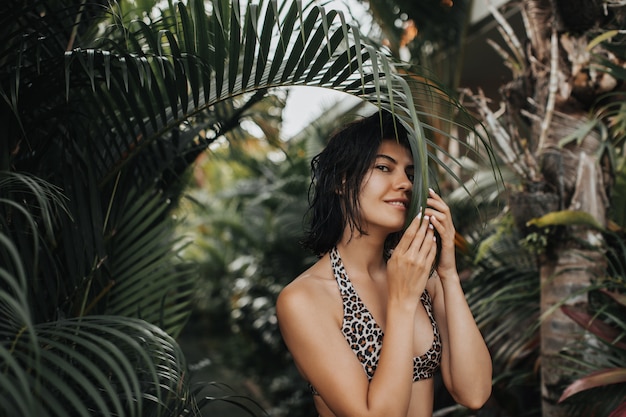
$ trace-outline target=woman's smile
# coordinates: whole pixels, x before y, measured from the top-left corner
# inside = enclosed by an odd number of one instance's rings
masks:
[[[408,200],[404,199],[402,200],[393,200],[385,201],[389,204],[398,208],[404,209],[405,211],[408,205]]]

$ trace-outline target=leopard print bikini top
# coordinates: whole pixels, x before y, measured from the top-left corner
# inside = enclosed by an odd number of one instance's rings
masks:
[[[350,346],[362,365],[369,381],[372,379],[378,364],[384,334],[359,296],[349,279],[336,247],[330,251],[331,265],[342,297],[344,315],[341,330]],[[431,378],[440,366],[442,347],[439,330],[432,311],[432,301],[428,291],[424,290],[421,299],[433,328],[434,339],[431,348],[420,356],[413,358],[413,382]],[[314,388],[310,386],[312,393],[317,394]]]

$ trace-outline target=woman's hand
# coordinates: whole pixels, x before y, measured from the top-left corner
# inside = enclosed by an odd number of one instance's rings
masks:
[[[412,303],[422,295],[436,255],[437,247],[433,226],[431,226],[426,215],[422,220],[420,212],[411,223],[404,233],[387,263],[389,300],[406,300]]]
[[[439,257],[439,262],[437,268],[437,272],[440,277],[444,278],[448,276],[452,276],[457,275],[454,238],[456,233],[451,214],[450,209],[440,196],[435,193],[432,189],[429,189],[429,196],[427,200],[427,208],[425,213],[430,219],[431,223],[437,231],[441,240],[441,251]]]

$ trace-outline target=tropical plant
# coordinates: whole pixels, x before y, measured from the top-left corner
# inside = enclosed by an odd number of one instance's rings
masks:
[[[271,161],[265,153],[257,156],[246,153],[233,158],[228,147],[212,150],[212,157],[195,167],[197,184],[188,189],[189,200],[180,211],[188,217],[185,223],[186,234],[193,237],[193,243],[182,253],[185,258],[194,260],[200,266],[201,276],[195,298],[194,316],[205,329],[200,333],[193,323],[189,330],[197,335],[205,334],[202,338],[211,348],[205,352],[206,357],[241,374],[263,394],[261,398],[271,405],[271,415],[307,415],[312,408],[312,398],[306,391],[306,385],[297,372],[284,346],[277,326],[274,307],[279,290],[313,261],[300,244],[303,214],[306,210],[309,170],[303,143],[288,142],[283,146],[286,160]],[[203,187],[197,187],[216,169],[225,172],[236,169],[239,164],[245,167],[245,172],[225,183],[222,189],[209,192]],[[220,340],[219,344],[209,340]]]
[[[575,305],[560,305],[562,312],[576,323],[586,332],[577,344],[569,346],[561,353],[571,362],[574,373],[578,378],[569,384],[562,394],[559,400],[568,410],[570,414],[614,417],[623,415],[626,404],[626,344],[623,340],[626,334],[626,241],[623,229],[615,227],[616,231],[602,230],[608,245],[607,253],[608,267],[605,274],[594,278],[591,286],[587,289],[589,302]],[[576,212],[550,213],[534,222],[554,225],[566,223],[579,225],[585,223],[591,227],[599,227],[590,216],[583,216]],[[584,352],[581,358],[580,352]]]
[[[623,341],[626,331],[625,311],[626,307],[624,279],[623,275],[617,279],[606,279],[599,283],[600,286],[613,287],[618,289],[610,291],[604,288],[592,295],[596,302],[592,304],[591,309],[564,307],[563,312],[583,328],[593,334],[596,338],[589,340],[583,348],[587,351],[597,353],[588,357],[583,363],[578,362],[587,373],[574,381],[564,390],[559,401],[566,404],[576,413],[580,415],[606,415],[610,417],[623,416],[626,411],[626,356],[626,345]],[[603,401],[597,401],[597,393],[601,393]]]
[[[172,210],[178,205],[189,166],[212,142],[236,128],[252,106],[264,98],[268,88],[289,85],[314,85],[346,92],[395,112],[412,132],[414,153],[427,181],[425,130],[434,129],[418,119],[430,110],[413,104],[412,90],[420,81],[436,101],[458,108],[436,85],[398,74],[399,66],[335,13],[316,6],[302,7],[300,2],[249,4],[225,1],[176,3],[169,1],[162,10],[148,7],[131,13],[127,2],[35,0],[9,0],[0,4],[0,90],[1,98],[0,206],[1,352],[4,371],[0,377],[0,408],[2,415],[195,415],[208,398],[196,400],[188,382],[185,360],[175,340],[188,319],[190,297],[198,271],[177,254],[185,242],[176,236]],[[254,413],[253,407],[234,398],[227,399]]]
[[[5,371],[1,379],[2,415],[92,415],[95,408],[102,414],[137,415],[163,415],[167,409],[174,413],[183,413],[189,389],[184,378],[185,360],[173,337],[180,326],[180,310],[185,306],[183,286],[173,286],[177,278],[185,285],[190,269],[173,257],[167,225],[137,224],[137,210],[146,219],[146,210],[152,210],[151,215],[161,215],[163,210],[155,206],[154,199],[137,200],[146,206],[136,209],[121,218],[130,226],[120,230],[119,251],[109,250],[110,255],[132,268],[133,256],[123,255],[127,250],[133,253],[149,250],[161,260],[147,268],[154,280],[148,291],[136,285],[142,273],[119,270],[113,275],[121,284],[135,287],[121,296],[118,289],[109,293],[99,287],[110,272],[96,257],[90,275],[73,278],[65,269],[74,265],[65,265],[56,255],[63,247],[63,243],[81,234],[79,230],[61,230],[62,222],[70,222],[68,198],[55,186],[28,173],[4,173],[0,179],[2,196],[0,200],[1,219],[2,291],[2,361]],[[154,241],[149,243],[129,239],[127,231],[134,224],[139,233]],[[94,313],[98,297],[110,298],[107,309]],[[96,288],[97,292],[87,295],[89,287]],[[170,271],[167,276],[163,270],[168,263]],[[144,299],[138,303],[137,296]]]
[[[603,275],[607,263],[601,250],[606,246],[599,228],[565,224],[544,228],[529,225],[528,221],[548,213],[566,210],[588,213],[602,228],[608,224],[610,197],[619,161],[613,157],[624,143],[619,133],[604,127],[623,117],[616,67],[622,62],[621,33],[615,30],[623,26],[625,7],[621,2],[574,2],[565,7],[558,1],[525,1],[520,4],[520,12],[524,20],[528,44],[526,48],[497,10],[492,8],[493,15],[500,24],[509,49],[500,51],[513,71],[513,80],[502,88],[504,99],[501,110],[495,113],[481,94],[473,95],[477,108],[491,133],[499,157],[519,179],[518,185],[510,190],[509,206],[518,229],[524,233],[526,244],[538,251],[538,264],[541,282],[541,308],[542,316],[540,353],[543,397],[542,412],[544,416],[567,415],[567,410],[556,403],[563,389],[572,376],[571,369],[565,365],[559,351],[577,342],[579,335],[576,324],[558,309],[552,308],[566,298],[569,305],[585,301],[585,289],[591,287],[594,277]],[[612,109],[602,114],[594,109]]]

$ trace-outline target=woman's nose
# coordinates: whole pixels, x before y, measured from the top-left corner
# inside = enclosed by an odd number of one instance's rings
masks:
[[[413,189],[412,188],[412,183],[407,173],[401,172],[403,173],[399,173],[396,180],[396,184],[395,184],[398,189],[407,190]]]

